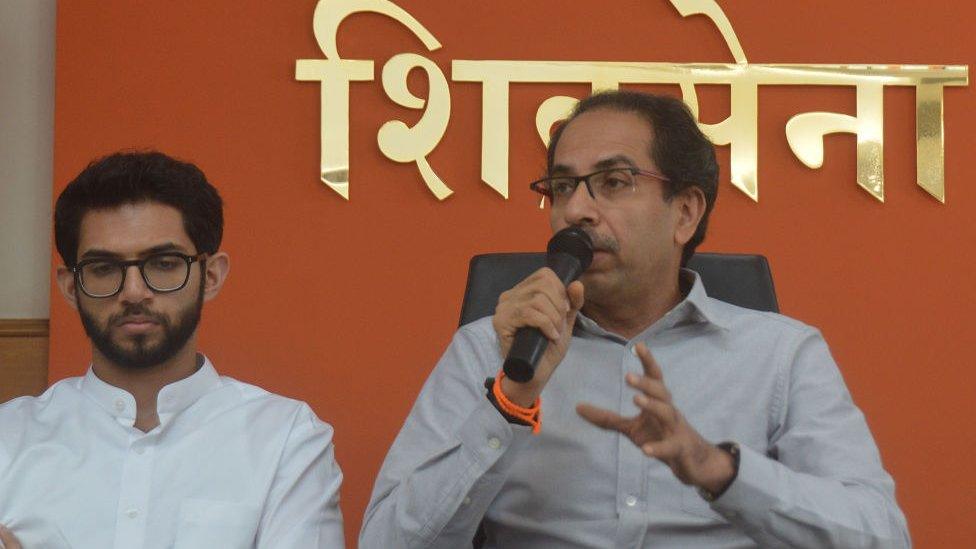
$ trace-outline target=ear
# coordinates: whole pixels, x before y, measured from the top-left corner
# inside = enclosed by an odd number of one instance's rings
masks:
[[[223,252],[218,252],[211,256],[208,256],[205,261],[204,294],[204,299],[208,301],[214,298],[219,292],[229,272],[229,256]]]
[[[66,302],[74,309],[78,310],[76,280],[73,272],[65,266],[62,265],[57,268],[56,275],[56,281],[59,289]]]
[[[682,190],[672,198],[672,205],[675,216],[675,243],[682,247],[693,237],[706,210],[706,200],[702,189],[697,186],[691,186]]]

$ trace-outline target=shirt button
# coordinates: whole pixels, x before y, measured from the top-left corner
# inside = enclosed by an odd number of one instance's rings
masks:
[[[121,412],[125,410],[126,406],[126,404],[124,400],[120,398],[115,401],[115,407],[117,411]]]
[[[499,449],[501,446],[501,441],[496,437],[492,437],[488,439],[488,446],[493,449]]]
[[[465,497],[463,501],[463,505],[468,506],[466,505],[470,505],[471,501],[470,497]]]
[[[135,448],[134,451],[137,455],[143,455],[145,452],[145,448],[141,447],[137,447],[139,448]]]
[[[625,504],[629,507],[634,507],[637,503],[637,499],[635,496],[631,495],[625,499]]]
[[[126,516],[131,519],[135,519],[138,515],[139,513],[137,509],[130,509],[125,512]]]

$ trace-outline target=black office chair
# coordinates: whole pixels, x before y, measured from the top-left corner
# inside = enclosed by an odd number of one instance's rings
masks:
[[[697,253],[690,259],[688,267],[699,273],[708,295],[732,304],[756,310],[779,312],[770,269],[766,258],[759,255],[737,254]],[[545,264],[545,253],[494,253],[473,256],[470,262],[467,283],[461,309],[459,325],[463,325],[483,317],[493,314],[500,294],[509,289]]]

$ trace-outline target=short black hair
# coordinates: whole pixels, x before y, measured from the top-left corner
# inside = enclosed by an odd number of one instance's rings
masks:
[[[54,215],[56,247],[65,264],[70,267],[76,266],[81,222],[88,211],[114,208],[128,204],[155,202],[171,206],[181,212],[184,229],[197,249],[197,253],[216,253],[222,240],[223,220],[222,199],[201,170],[194,164],[178,160],[158,151],[122,151],[92,161],[63,191],[56,202]]]
[[[715,156],[714,145],[701,131],[695,118],[686,104],[680,99],[665,95],[656,95],[626,90],[615,90],[597,93],[579,102],[567,119],[562,122],[551,137],[547,153],[547,172],[551,173],[554,161],[554,152],[562,134],[574,119],[585,112],[601,109],[635,113],[649,122],[654,133],[649,155],[659,169],[669,180],[665,185],[665,199],[669,199],[686,188],[697,186],[702,190],[706,201],[705,212],[692,238],[684,246],[681,263],[683,267],[705,237],[708,219],[717,198],[719,168]]]

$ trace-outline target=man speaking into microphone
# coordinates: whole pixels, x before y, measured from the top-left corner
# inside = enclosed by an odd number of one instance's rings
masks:
[[[676,98],[619,91],[599,94],[583,100],[553,136],[547,154],[547,175],[530,186],[548,200],[552,230],[582,230],[591,242],[592,260],[579,279],[566,284],[551,267],[540,269],[500,297],[494,316],[461,327],[424,386],[378,475],[360,538],[362,548],[422,547],[469,548],[481,525],[480,541],[486,548],[627,547],[909,547],[907,526],[862,413],[855,406],[819,331],[784,316],[739,308],[708,297],[698,275],[684,267],[703,238],[717,192],[718,169],[713,148],[684,104]],[[502,367],[514,341],[535,329],[549,341],[529,376]]]

